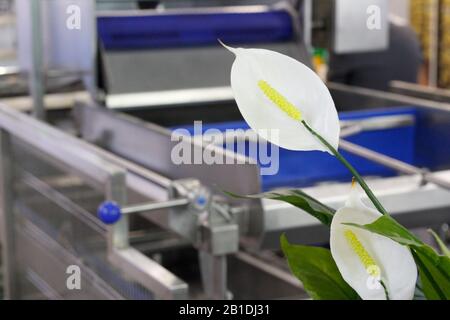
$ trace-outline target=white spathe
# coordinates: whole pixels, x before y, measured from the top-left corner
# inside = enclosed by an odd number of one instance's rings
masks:
[[[340,126],[337,112],[329,90],[315,72],[295,59],[273,51],[261,49],[254,49],[232,48],[224,46],[236,56],[231,72],[231,85],[236,102],[242,115],[249,126],[263,138],[283,148],[294,150],[317,150],[330,152],[298,121],[290,117],[272,102],[262,91],[258,85],[259,80],[265,81],[298,109],[301,113],[304,120],[334,147],[338,149]],[[278,130],[278,134],[270,135],[271,129]],[[272,137],[277,137],[276,142]]]
[[[364,300],[383,300],[387,298],[381,285],[376,286],[370,281],[368,271],[344,234],[350,229],[379,268],[381,280],[386,286],[390,300],[409,300],[413,298],[417,279],[417,269],[411,253],[408,248],[386,237],[355,227],[345,225],[342,223],[354,223],[362,225],[371,223],[380,217],[380,213],[364,205],[360,198],[359,191],[354,186],[345,206],[337,211],[334,216],[331,224],[330,247],[333,258],[343,278],[359,295]]]

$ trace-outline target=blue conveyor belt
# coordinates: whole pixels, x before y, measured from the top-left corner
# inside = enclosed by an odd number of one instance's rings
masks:
[[[263,189],[267,190],[279,187],[300,187],[309,186],[319,182],[334,181],[351,181],[351,175],[336,158],[327,153],[315,151],[307,152],[280,149],[280,162],[278,174],[262,176]],[[345,139],[349,141],[389,156],[411,164],[416,164],[416,145],[417,123],[379,130],[364,131]],[[417,109],[410,107],[400,107],[398,108],[380,109],[367,111],[347,112],[340,113],[340,119],[345,120],[363,119],[373,117],[396,115],[411,115],[415,118],[417,114]],[[392,176],[396,174],[393,170],[360,157],[342,151],[342,153],[357,169],[363,176]],[[203,124],[203,132],[211,128],[215,128],[224,131],[228,129],[247,129],[248,127],[245,122],[229,122],[225,123]],[[193,125],[183,126],[193,134]]]
[[[231,45],[243,43],[247,44],[256,43],[267,43],[280,42],[292,40],[294,33],[292,25],[292,19],[289,13],[283,10],[273,10],[275,11],[251,12],[196,13],[139,15],[109,16],[101,16],[97,18],[98,35],[103,47],[107,50],[160,49],[165,48],[218,45],[217,38]]]

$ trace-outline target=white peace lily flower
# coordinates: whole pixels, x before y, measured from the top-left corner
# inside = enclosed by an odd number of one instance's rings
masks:
[[[413,258],[408,248],[399,244],[388,238],[365,230],[342,224],[345,223],[368,224],[373,222],[381,216],[379,212],[367,207],[362,203],[357,188],[353,187],[346,205],[335,213],[331,225],[330,246],[332,255],[343,278],[359,295],[362,299],[383,300],[387,298],[384,286],[391,300],[407,300],[413,298],[417,279],[417,269]]]
[[[261,49],[253,49],[233,48],[223,45],[236,56],[231,72],[231,84],[235,99],[242,115],[250,127],[265,139],[284,148],[292,150],[311,150],[330,151],[299,122],[303,120],[313,129],[324,138],[337,150],[338,145],[340,128],[336,109],[329,91],[318,75],[305,65],[294,59],[282,54],[273,51]],[[279,133],[277,141],[271,141],[270,131],[277,129]]]

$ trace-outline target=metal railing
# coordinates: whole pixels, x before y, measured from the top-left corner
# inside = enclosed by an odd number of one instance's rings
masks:
[[[140,299],[159,298],[166,299],[187,298],[188,285],[157,263],[129,245],[128,238],[128,218],[125,214],[119,222],[111,226],[103,224],[96,216],[97,205],[106,199],[122,206],[127,206],[127,172],[122,165],[112,162],[105,152],[98,151],[87,143],[22,113],[13,110],[0,104],[0,226],[5,294],[5,298],[98,299]],[[72,288],[67,283],[69,276],[67,266],[78,266],[81,272],[81,288]]]

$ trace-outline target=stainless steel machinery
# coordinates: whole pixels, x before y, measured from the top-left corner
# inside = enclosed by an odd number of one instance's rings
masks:
[[[174,165],[170,160],[170,152],[175,143],[168,128],[96,106],[80,106],[75,109],[76,130],[68,133],[3,106],[0,111],[0,126],[2,130],[2,238],[7,296],[13,298],[158,298],[164,299],[193,297],[224,298],[276,298],[301,296],[301,288],[289,274],[277,253],[279,234],[286,232],[294,242],[323,244],[327,242],[327,232],[318,222],[286,204],[270,201],[238,201],[224,197],[221,189],[243,194],[260,192],[262,187],[258,166],[244,156],[217,147],[216,151],[242,164],[230,165]],[[448,222],[450,210],[448,158],[443,162],[433,157],[448,157],[448,120],[450,116],[446,104],[416,99],[421,135],[428,131],[429,147],[426,151],[429,160],[438,161],[431,172],[342,140],[341,148],[407,174],[368,178],[370,184],[388,210],[408,227],[436,227]],[[348,183],[315,184],[302,189],[333,207],[341,206],[348,190]],[[386,116],[367,122],[361,121],[348,127],[347,134],[364,131],[384,131],[411,123],[409,117]],[[98,206],[106,200],[114,201],[121,206],[122,216],[113,226],[104,225],[96,216]],[[81,290],[69,290],[66,286],[66,268],[71,265],[81,266],[82,281]],[[186,139],[193,149],[204,148],[196,139]],[[274,286],[272,291],[262,290],[263,286]],[[297,154],[297,160],[302,162],[302,154]],[[432,139],[439,141],[433,148]]]
[[[350,177],[330,155],[279,150],[280,170],[276,175],[261,175],[261,161],[240,150],[203,143],[205,136],[174,134],[180,127],[189,133],[195,120],[202,120],[204,126],[222,131],[228,128],[241,129],[249,145],[253,141],[234,104],[227,79],[232,58],[214,42],[215,32],[206,37],[180,38],[167,30],[164,37],[127,30],[125,39],[120,32],[130,18],[144,25],[152,24],[155,19],[171,19],[177,14],[185,28],[193,14],[209,19],[208,31],[224,15],[243,15],[246,24],[251,18],[255,25],[248,25],[247,43],[235,35],[236,29],[228,29],[227,35],[239,44],[273,48],[307,62],[307,50],[303,43],[301,25],[286,7],[259,7],[167,12],[158,15],[153,11],[99,13],[104,100],[79,102],[73,108],[47,111],[47,123],[4,105],[0,105],[0,170],[1,236],[5,297],[21,299],[220,299],[257,299],[306,298],[301,285],[289,272],[279,249],[279,236],[285,232],[292,242],[327,246],[329,232],[311,217],[284,203],[266,200],[245,200],[226,197],[224,190],[246,195],[289,187],[299,187],[335,209],[342,205],[348,192]],[[328,85],[341,114],[343,134],[340,146],[365,177],[388,211],[409,228],[429,227],[437,228],[450,221],[450,104],[399,94],[349,87],[332,83]],[[176,164],[171,157],[172,150],[181,146],[192,151],[192,155],[211,152],[223,158],[225,164],[199,162]],[[253,30],[261,30],[260,15],[273,21],[271,39],[254,37]],[[72,270],[79,270],[80,286],[71,284]],[[168,42],[161,48],[161,38]]]

